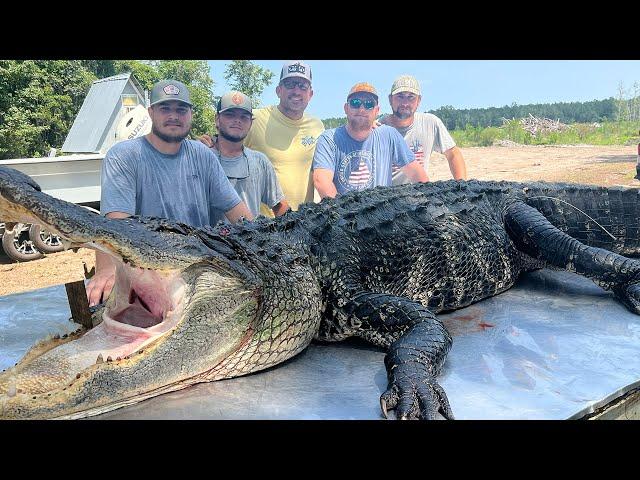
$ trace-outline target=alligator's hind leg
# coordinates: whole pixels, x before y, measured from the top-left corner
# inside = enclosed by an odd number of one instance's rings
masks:
[[[538,210],[521,202],[516,202],[507,207],[505,214],[505,227],[509,236],[519,250],[550,265],[562,268],[586,276],[605,289],[610,290],[634,313],[640,314],[640,262],[600,248],[588,246],[564,233],[551,224]]]
[[[347,316],[346,322],[352,326],[351,333],[386,349],[385,363],[388,377],[388,387],[381,397],[381,407],[386,417],[388,409],[395,409],[397,417],[401,419],[411,418],[434,419],[439,410],[445,418],[454,419],[445,391],[436,381],[452,342],[451,337],[441,322],[426,308],[420,304],[403,297],[366,292],[358,294],[339,309],[341,314]]]

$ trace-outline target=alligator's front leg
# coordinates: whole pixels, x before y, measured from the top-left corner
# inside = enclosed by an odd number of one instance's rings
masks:
[[[436,381],[452,342],[451,337],[441,322],[426,308],[420,304],[403,297],[366,292],[358,294],[341,308],[341,312],[348,317],[348,323],[354,326],[353,334],[388,349],[385,361],[388,378],[388,387],[381,397],[381,407],[386,418],[388,409],[395,409],[397,418],[402,419],[435,419],[438,411],[446,418],[453,419],[453,415],[445,392]]]
[[[550,223],[538,210],[521,202],[515,202],[507,207],[505,213],[505,227],[509,236],[519,250],[550,265],[562,268],[590,278],[600,286],[611,291],[634,313],[640,314],[640,262],[600,248],[588,246],[561,231]]]

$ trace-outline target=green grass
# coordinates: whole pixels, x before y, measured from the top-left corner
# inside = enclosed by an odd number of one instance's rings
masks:
[[[506,140],[525,145],[556,145],[560,144],[573,145],[578,144],[601,145],[621,145],[640,142],[640,122],[636,121],[616,122],[609,122],[601,123],[599,127],[595,127],[591,124],[572,124],[563,132],[551,132],[540,134],[534,137],[522,128],[517,120],[511,120],[501,127],[490,127],[484,128],[467,125],[464,130],[455,130],[450,132],[459,147],[489,146],[500,140]]]

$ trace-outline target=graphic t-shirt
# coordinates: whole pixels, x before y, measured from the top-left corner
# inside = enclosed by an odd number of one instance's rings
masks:
[[[349,191],[369,189],[378,186],[390,186],[392,182],[392,165],[401,168],[414,160],[414,156],[402,137],[395,128],[384,125],[374,129],[366,139],[362,141],[355,140],[348,133],[345,126],[325,131],[318,140],[313,160],[313,169],[322,168],[334,171],[334,181],[338,194],[343,194]]]
[[[433,151],[443,153],[457,145],[449,133],[446,127],[438,117],[432,114],[416,112],[414,116],[414,120],[413,124],[407,127],[402,127],[396,128],[403,137],[410,148],[415,155],[415,159],[421,163],[426,171],[428,171],[430,157]],[[393,180],[393,185],[411,183],[404,173],[398,168],[394,168],[392,172]],[[379,120],[384,124],[387,124],[388,115]]]

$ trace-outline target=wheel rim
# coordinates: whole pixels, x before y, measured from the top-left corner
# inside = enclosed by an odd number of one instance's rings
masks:
[[[53,234],[48,231],[41,229],[39,235],[42,242],[48,246],[53,248],[58,247],[62,245],[61,239],[57,236]]]
[[[17,252],[26,255],[35,255],[41,252],[34,246],[32,241],[29,238],[29,230],[28,225],[20,225],[19,231],[15,231],[13,241],[14,246]],[[18,227],[16,225],[16,230]]]

